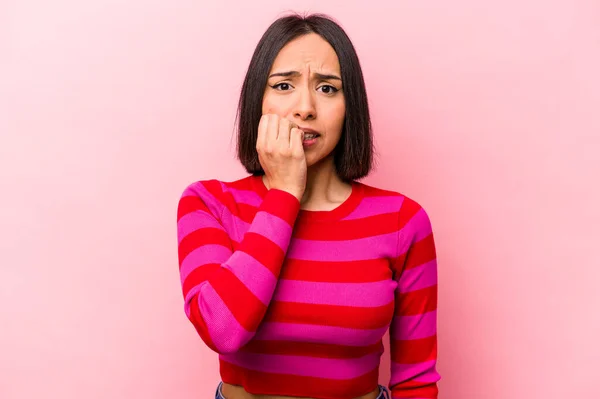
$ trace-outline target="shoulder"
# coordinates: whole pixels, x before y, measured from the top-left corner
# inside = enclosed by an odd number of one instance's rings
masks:
[[[400,191],[382,188],[360,183],[363,188],[364,198],[368,201],[377,202],[378,206],[387,208],[397,214],[399,229],[413,232],[420,231],[431,231],[431,223],[428,213],[420,202]]]
[[[424,210],[423,206],[413,198],[400,191],[392,190],[365,184],[363,183],[358,183],[362,186],[363,196],[367,199],[371,200],[376,199],[381,202],[394,202],[398,204],[397,210],[406,212],[409,211],[415,211]]]
[[[260,202],[260,196],[256,191],[256,179],[252,175],[231,181],[227,181],[218,179],[205,179],[192,182],[185,187],[179,199],[180,203],[185,202],[203,203],[208,208],[215,214],[219,214],[227,207],[236,207],[236,205],[241,203],[255,205]]]
[[[186,185],[180,197],[196,196],[202,198],[211,196],[218,198],[223,196],[223,194],[242,190],[252,190],[252,185],[250,179],[253,176],[248,176],[232,181],[228,181],[217,179],[205,179],[192,182]]]

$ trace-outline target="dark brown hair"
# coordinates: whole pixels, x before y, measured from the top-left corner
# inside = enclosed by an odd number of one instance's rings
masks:
[[[258,125],[262,114],[263,95],[268,79],[268,75],[275,59],[281,49],[289,42],[303,35],[317,33],[333,47],[339,60],[341,76],[344,88],[345,106],[345,118],[339,143],[334,151],[334,162],[337,173],[342,180],[349,181],[359,179],[368,175],[373,165],[373,139],[366,90],[359,60],[353,45],[344,30],[328,16],[321,14],[302,16],[296,14],[277,19],[264,33],[255,50],[248,68],[242,87],[237,110],[237,157],[248,172],[254,175],[264,174],[258,158],[256,147]]]

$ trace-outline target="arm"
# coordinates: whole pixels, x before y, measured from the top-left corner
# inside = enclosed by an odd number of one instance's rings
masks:
[[[187,187],[179,201],[177,219],[179,268],[185,304],[185,312],[203,340],[210,348],[219,353],[229,353],[237,351],[253,337],[264,316],[273,294],[292,233],[292,228],[300,207],[299,200],[288,192],[272,189],[266,194],[248,230],[234,252],[230,238],[219,221],[223,206],[216,201],[200,182]]]
[[[437,398],[438,394],[437,382],[441,378],[436,370],[437,350],[437,274],[436,251],[430,221],[424,209],[406,197],[399,216],[400,225],[397,257],[394,264],[394,277],[398,283],[395,294],[395,312],[390,329],[391,372],[390,387],[393,398]]]

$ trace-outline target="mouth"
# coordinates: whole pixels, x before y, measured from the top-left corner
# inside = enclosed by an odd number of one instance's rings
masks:
[[[298,128],[304,132],[303,141],[306,142],[311,142],[320,137],[320,133],[319,133],[312,129],[300,127]]]

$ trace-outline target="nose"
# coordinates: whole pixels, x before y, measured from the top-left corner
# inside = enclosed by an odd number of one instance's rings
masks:
[[[300,119],[305,120],[316,119],[316,113],[315,100],[314,95],[308,87],[304,87],[297,90],[298,95],[297,100],[294,107],[294,117]]]

